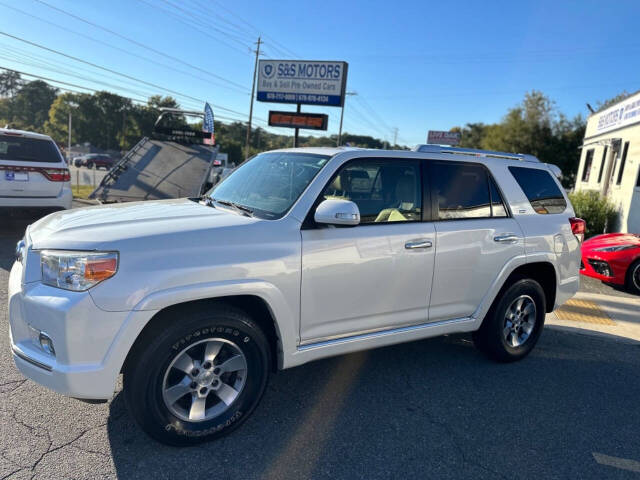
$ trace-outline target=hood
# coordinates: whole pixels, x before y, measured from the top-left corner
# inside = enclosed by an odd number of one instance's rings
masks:
[[[591,250],[598,248],[620,245],[627,245],[632,244],[640,247],[640,236],[628,233],[612,233],[608,234],[599,235],[586,240],[583,244],[583,249],[587,249]]]
[[[28,235],[33,248],[38,249],[46,248],[71,249],[98,249],[113,242],[143,237],[150,237],[180,232],[185,233],[211,229],[216,227],[231,226],[254,223],[261,220],[240,215],[230,211],[210,207],[188,199],[173,199],[168,200],[122,203],[75,209],[58,212],[47,216],[31,225],[28,230]]]

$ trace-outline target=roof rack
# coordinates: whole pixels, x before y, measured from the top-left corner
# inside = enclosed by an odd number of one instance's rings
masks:
[[[480,157],[485,157],[524,161],[540,163],[540,160],[535,156],[527,154],[516,154],[512,153],[495,151],[472,149],[453,147],[445,145],[427,144],[420,144],[422,145],[417,145],[411,150],[418,152],[424,152],[448,154],[465,155]]]

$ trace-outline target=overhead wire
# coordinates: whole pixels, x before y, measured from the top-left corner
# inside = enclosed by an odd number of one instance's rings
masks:
[[[196,66],[179,58],[173,56],[137,41],[110,29],[102,26],[72,13],[66,11],[55,6],[51,5],[43,0],[33,0],[63,14],[99,29],[105,31],[126,41],[159,55],[188,66],[193,69],[200,71],[237,87],[245,89],[245,86]]]
[[[0,5],[45,23],[72,34],[82,37],[99,44],[144,61],[167,69],[173,72],[180,73],[191,78],[196,78],[209,84],[213,84],[219,87],[240,93],[248,95],[249,91],[245,88],[241,89],[224,83],[217,80],[210,80],[192,73],[158,61],[153,59],[148,56],[140,55],[124,48],[119,47],[108,42],[97,39],[91,36],[74,30],[41,17],[15,7],[4,2],[0,1]]]
[[[205,103],[206,101],[181,92],[139,79],[130,75],[99,65],[65,53],[16,36],[2,31],[0,31],[0,35],[2,35],[13,39],[67,58],[89,65],[93,67],[128,79],[133,80],[145,85],[174,94],[174,95]],[[211,103],[212,106],[225,111],[242,115],[246,115],[246,114]]]

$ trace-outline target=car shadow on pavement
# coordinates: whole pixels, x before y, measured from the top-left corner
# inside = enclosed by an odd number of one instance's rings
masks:
[[[468,336],[448,336],[322,360],[273,375],[265,397],[250,419],[228,437],[194,447],[178,448],[164,446],[143,435],[124,409],[121,393],[111,402],[107,431],[112,459],[119,478],[433,478],[617,478],[633,472],[598,463],[598,458],[640,461],[637,433],[640,429],[640,409],[636,408],[640,394],[638,346],[547,328],[534,352],[525,360],[511,364],[496,364],[484,358],[474,348]]]

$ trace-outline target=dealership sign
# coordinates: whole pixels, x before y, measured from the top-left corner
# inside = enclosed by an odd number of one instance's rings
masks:
[[[609,108],[598,114],[597,125],[597,134],[602,133],[639,122],[640,122],[640,94],[637,94],[624,101],[619,103],[614,106]]]
[[[347,74],[348,63],[340,61],[316,61],[260,60],[258,70],[257,100],[264,102],[339,106],[343,106]]]
[[[461,136],[461,132],[435,131],[428,131],[427,144],[450,145],[454,146],[460,143]]]

